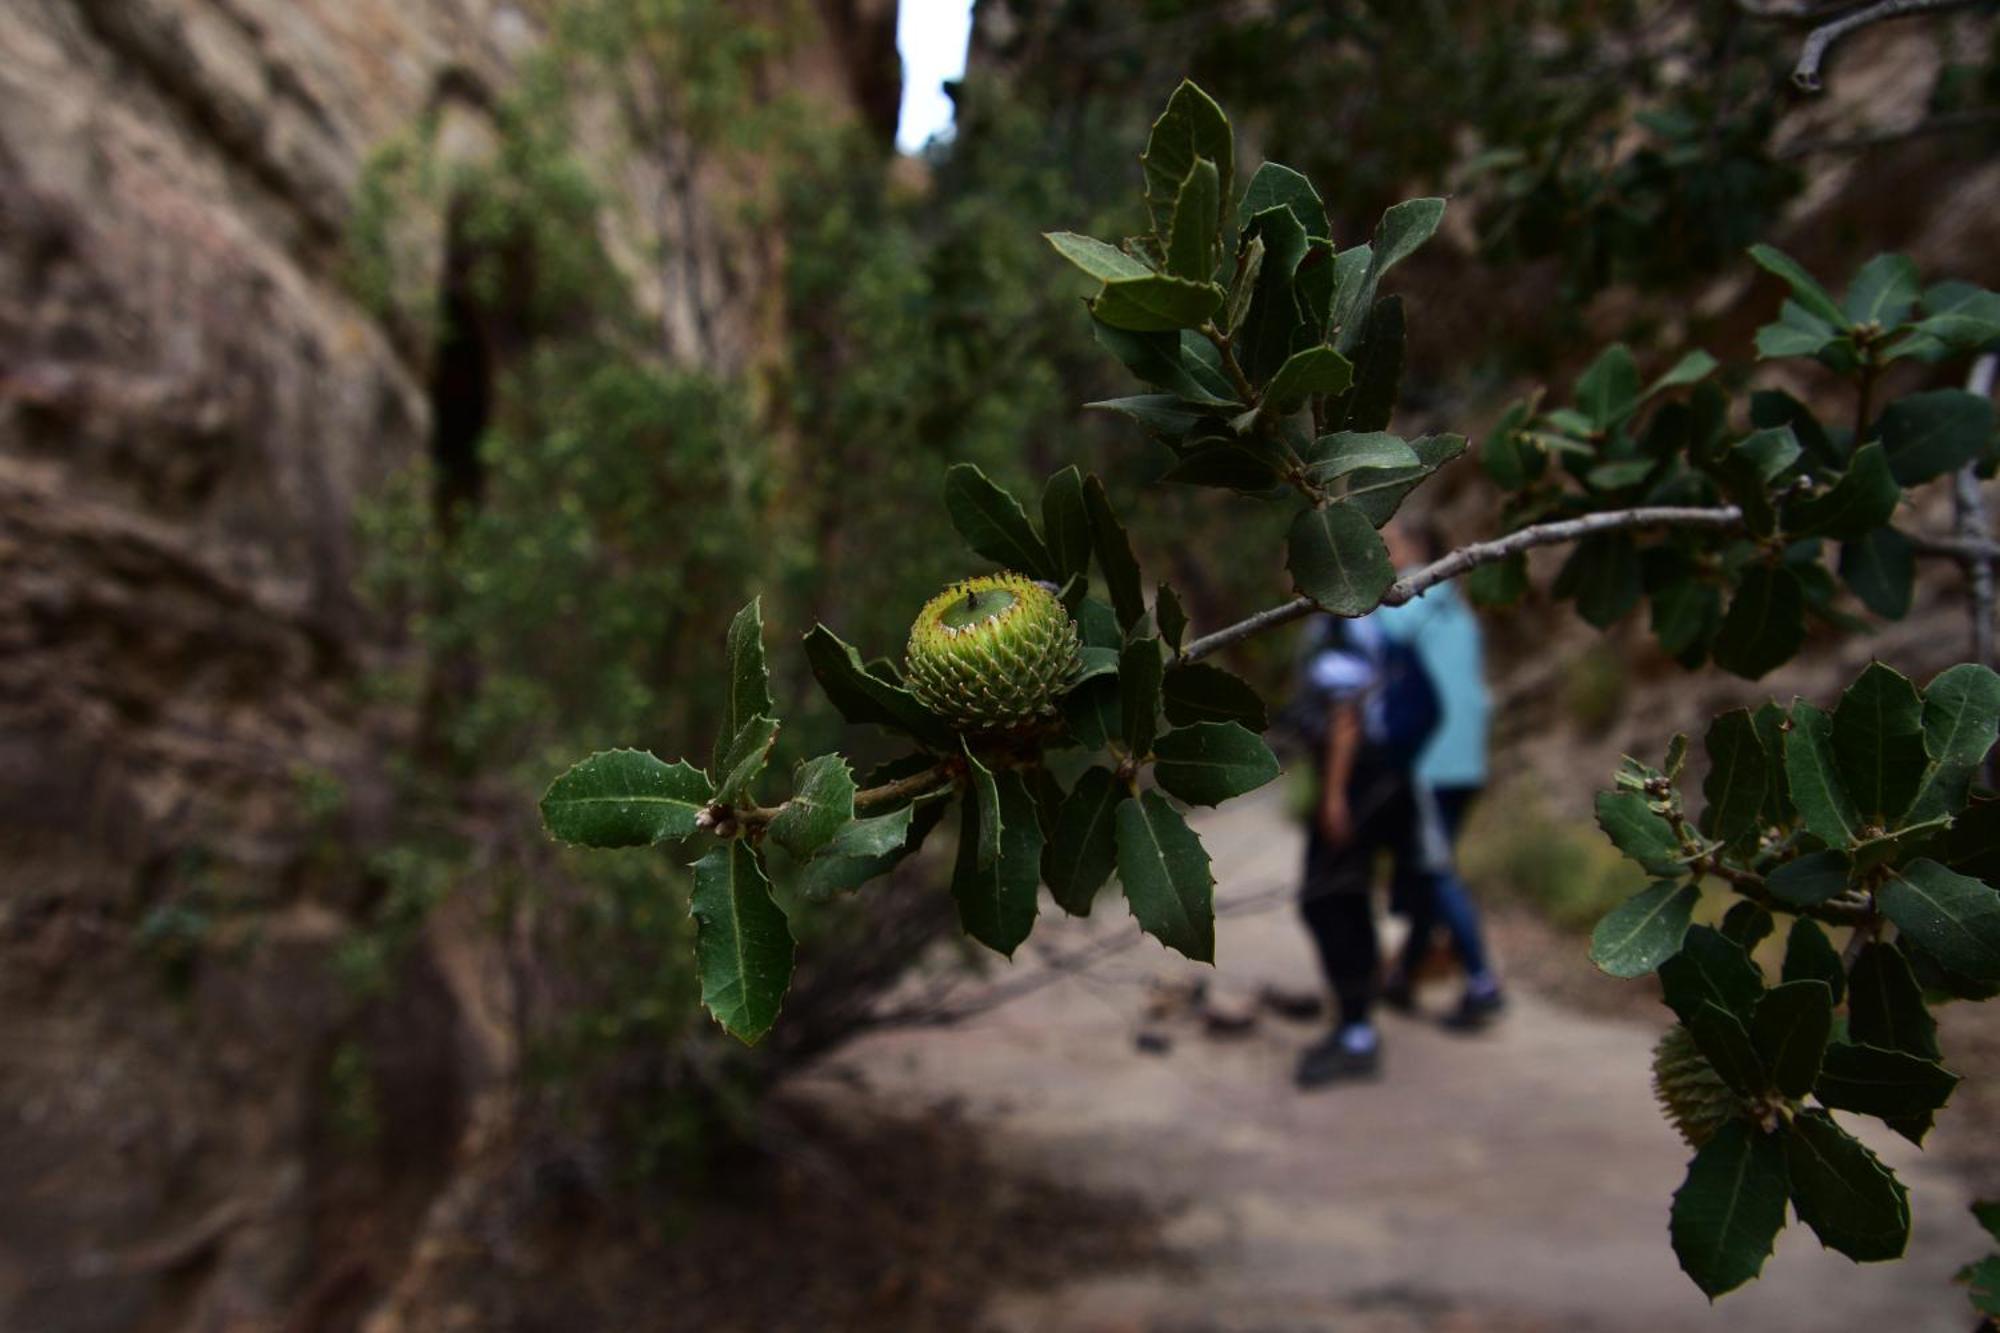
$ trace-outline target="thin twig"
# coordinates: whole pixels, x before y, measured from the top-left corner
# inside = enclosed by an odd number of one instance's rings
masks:
[[[1828,50],[1839,39],[1863,27],[1894,18],[1937,12],[1970,4],[1972,0],[1878,0],[1874,4],[1849,12],[1816,27],[1807,34],[1792,74],[1794,84],[1806,92],[1816,92],[1823,88],[1820,71]]]
[[[1564,543],[1598,533],[1654,527],[1693,526],[1729,529],[1741,526],[1742,514],[1738,507],[1657,506],[1611,511],[1531,526],[1495,539],[1472,543],[1393,583],[1380,601],[1389,607],[1407,602],[1434,586],[1475,568],[1539,546]],[[1320,608],[1309,598],[1301,596],[1187,644],[1179,660],[1194,661],[1274,627],[1308,616]]]
[[[2000,124],[2000,107],[1936,115],[1899,129],[1877,129],[1839,138],[1805,140],[1797,141],[1777,150],[1774,155],[1778,161],[1789,161],[1820,154],[1858,152],[1928,136],[1979,130]]]

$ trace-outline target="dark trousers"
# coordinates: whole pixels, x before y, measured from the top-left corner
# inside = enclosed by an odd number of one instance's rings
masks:
[[[1407,772],[1361,768],[1348,786],[1353,828],[1349,841],[1336,846],[1327,841],[1315,821],[1308,839],[1300,908],[1338,1007],[1341,1026],[1366,1022],[1372,1006],[1381,956],[1371,899],[1377,854],[1389,851],[1399,872],[1422,865],[1416,810]]]
[[[1404,977],[1414,980],[1430,947],[1437,928],[1442,925],[1468,977],[1476,978],[1488,972],[1489,965],[1477,912],[1468,889],[1452,865],[1433,873],[1413,865],[1409,881],[1398,883],[1396,897],[1408,917],[1410,929],[1399,966]],[[1480,787],[1440,787],[1433,790],[1444,837],[1454,854],[1466,814]]]

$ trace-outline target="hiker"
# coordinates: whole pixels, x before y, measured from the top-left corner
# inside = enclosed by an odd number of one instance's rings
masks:
[[[1439,696],[1442,717],[1416,762],[1413,776],[1418,798],[1432,801],[1445,846],[1438,867],[1404,874],[1399,861],[1393,901],[1411,927],[1398,962],[1391,967],[1382,989],[1383,1002],[1406,1013],[1415,1013],[1415,983],[1441,926],[1465,974],[1465,990],[1443,1024],[1456,1031],[1477,1032],[1504,1009],[1504,995],[1487,953],[1476,908],[1455,863],[1457,842],[1467,811],[1486,783],[1490,701],[1483,674],[1481,631],[1478,619],[1453,583],[1444,582],[1401,606],[1381,608],[1371,616],[1390,638],[1414,648]],[[1444,553],[1437,531],[1428,525],[1410,525],[1404,532],[1420,565]]]
[[[1401,874],[1417,874],[1442,855],[1435,820],[1425,820],[1411,774],[1417,755],[1436,728],[1442,710],[1436,693],[1413,649],[1387,635],[1379,616],[1358,619],[1316,618],[1309,630],[1297,699],[1290,711],[1294,730],[1311,748],[1318,781],[1317,807],[1309,831],[1300,908],[1336,1001],[1336,1022],[1329,1035],[1302,1054],[1294,1079],[1301,1089],[1379,1074],[1382,1042],[1370,1019],[1380,961],[1372,894],[1376,856],[1386,848]],[[1408,546],[1391,534],[1391,547]]]

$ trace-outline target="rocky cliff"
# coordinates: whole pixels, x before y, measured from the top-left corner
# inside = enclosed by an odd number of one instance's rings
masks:
[[[384,1113],[382,1162],[360,1183],[328,1166],[333,1026],[350,1014],[328,959],[362,888],[315,872],[315,839],[364,840],[386,797],[384,762],[407,742],[407,720],[356,703],[360,673],[391,650],[354,600],[356,502],[438,443],[441,415],[477,413],[478,376],[358,306],[345,279],[345,243],[370,154],[422,121],[449,153],[481,153],[488,119],[545,38],[545,6],[504,0],[15,0],[0,9],[0,1324],[12,1330],[345,1328],[391,1284],[512,1056],[483,989],[492,962],[448,922],[434,922],[394,1013],[376,1018]],[[737,244],[699,174],[607,171],[633,252],[673,258],[633,277],[671,355],[730,373],[752,370],[777,318],[776,251]],[[889,135],[897,101],[893,3],[827,0],[771,9],[799,31],[770,82]],[[197,969],[179,967],[173,945],[190,885],[220,910]],[[340,823],[315,825],[301,774],[330,775],[349,796]],[[435,227],[399,279],[435,291],[449,266]]]

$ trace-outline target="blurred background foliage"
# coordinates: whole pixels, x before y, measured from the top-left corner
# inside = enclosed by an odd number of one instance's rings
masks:
[[[499,115],[495,149],[473,166],[447,162],[434,123],[383,146],[360,193],[348,264],[354,288],[404,336],[434,346],[442,380],[458,367],[478,411],[442,425],[429,467],[387,486],[364,517],[368,599],[409,650],[382,665],[370,687],[421,717],[391,844],[358,853],[376,890],[370,926],[350,947],[357,989],[387,984],[398,946],[455,886],[477,882],[480,916],[535,967],[517,1022],[538,1074],[528,1099],[555,1117],[609,1116],[634,1174],[686,1167],[709,1129],[779,1071],[854,1034],[951,919],[921,868],[838,908],[796,915],[805,967],[770,1044],[738,1052],[700,1014],[686,959],[685,873],[657,852],[564,855],[541,837],[534,795],[575,754],[626,740],[671,757],[711,744],[728,617],[761,592],[784,731],[777,770],[844,740],[863,775],[877,737],[842,737],[790,642],[819,619],[872,656],[897,655],[914,609],[966,566],[937,503],[945,464],[967,460],[1015,490],[1072,461],[1128,496],[1165,470],[1166,450],[1081,404],[1128,390],[1092,343],[1083,287],[1041,240],[1043,230],[1134,233],[1135,158],[1152,108],[1186,74],[1228,106],[1254,156],[1284,159],[1319,182],[1343,245],[1397,197],[1453,194],[1444,252],[1409,280],[1424,288],[1405,404],[1468,431],[1519,377],[1555,373],[1610,336],[1688,335],[1694,298],[1810,183],[1813,156],[1773,147],[1795,35],[1724,0],[1685,5],[1619,0],[1214,4],[1192,0],[1023,0],[979,5],[971,74],[956,88],[957,136],[910,161],[856,123],[828,124],[773,85],[769,67],[792,37],[783,6],[757,11],[715,0],[587,0],[561,7],[555,33]],[[731,183],[736,226],[774,246],[783,270],[780,342],[739,374],[671,354],[640,280],[669,271],[672,256],[621,249],[592,126],[607,96],[633,143],[660,143],[668,177]],[[1282,590],[1280,513],[1203,493],[1157,488],[1129,510],[1142,563],[1179,589],[1198,625],[1218,623]],[[1580,900],[1554,912],[1586,921],[1626,886],[1610,848],[1550,832],[1539,819],[1510,827],[1488,853],[1494,877],[1532,898],[1558,879]],[[1997,91],[1992,51],[1949,52],[1929,101],[1936,115],[1975,116],[1938,151],[1988,152],[1995,130],[1975,118]],[[447,231],[443,290],[412,294],[395,277],[411,216],[428,210]],[[1619,663],[1591,661],[1567,694],[1592,727],[1624,690]],[[1264,641],[1240,666],[1281,694],[1288,646]],[[1590,314],[1611,288],[1636,293],[1609,328]],[[346,1102],[366,1073],[340,1064]]]

